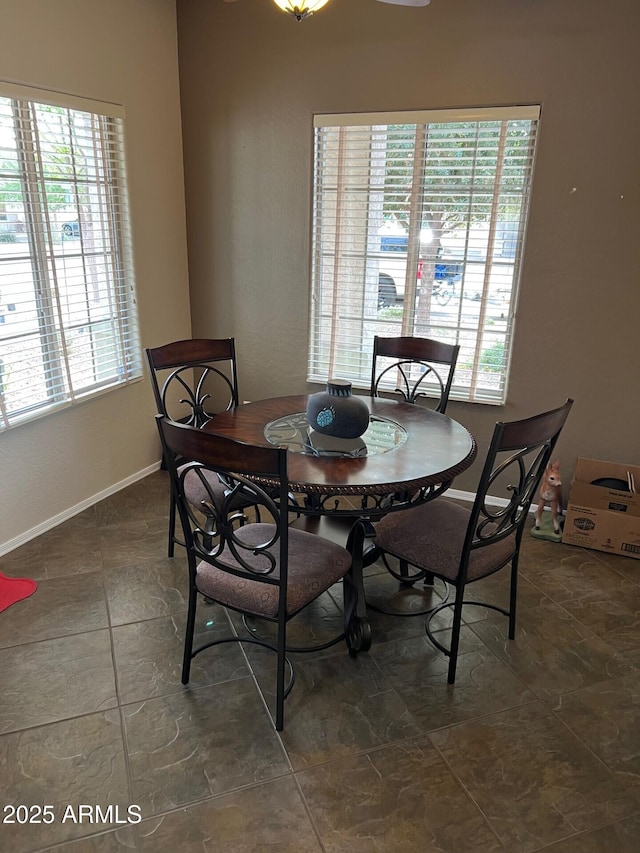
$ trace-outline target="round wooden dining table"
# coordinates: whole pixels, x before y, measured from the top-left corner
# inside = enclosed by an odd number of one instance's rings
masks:
[[[308,426],[305,416],[308,394],[273,398],[243,404],[216,416],[203,428],[251,444],[270,444],[288,449],[288,477],[291,491],[305,495],[307,499],[301,512],[374,517],[406,506],[409,494],[413,503],[424,502],[439,493],[472,464],[477,452],[475,440],[466,428],[451,418],[418,405],[377,397],[359,397],[367,403],[370,414],[370,427],[360,439],[338,439],[316,433]],[[357,507],[343,507],[335,500],[345,496],[356,499]]]
[[[371,643],[362,576],[364,542],[373,521],[390,512],[406,509],[433,499],[448,489],[455,478],[472,464],[477,452],[476,442],[467,429],[453,419],[422,406],[386,398],[362,396],[370,411],[370,426],[360,439],[337,439],[314,432],[307,423],[306,412],[309,395],[292,395],[246,403],[216,415],[203,429],[252,444],[286,447],[289,490],[302,499],[294,505],[295,513],[315,519],[346,517],[350,527],[347,545],[357,566],[355,587],[351,600],[345,593],[345,607],[352,610],[348,641],[350,649],[366,650]]]

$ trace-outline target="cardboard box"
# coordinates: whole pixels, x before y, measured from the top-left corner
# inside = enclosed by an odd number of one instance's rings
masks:
[[[566,512],[562,541],[566,543],[640,559],[640,494],[619,488],[611,488],[607,485],[597,485],[592,481],[605,478],[621,480],[627,484],[629,472],[635,481],[635,487],[640,490],[640,467],[578,457],[571,486]]]

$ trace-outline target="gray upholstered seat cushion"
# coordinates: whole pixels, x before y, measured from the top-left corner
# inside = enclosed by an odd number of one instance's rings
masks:
[[[203,510],[202,503],[210,504],[210,497],[199,475],[194,469],[187,473],[184,482],[184,493],[190,504],[198,509]],[[224,497],[225,491],[228,488],[214,471],[202,469],[202,473],[213,494],[220,500]],[[239,508],[250,506],[254,502],[253,496],[245,489],[234,496],[231,506]],[[178,469],[179,475],[186,465]]]
[[[192,470],[187,473],[184,482],[184,494],[188,501],[194,506],[200,508],[202,501],[210,502],[210,498],[203,483],[196,471]],[[220,481],[218,476],[215,472],[203,469],[202,473],[205,479],[210,486],[213,493],[217,497],[223,498],[225,487]],[[183,465],[178,470],[179,476],[187,465]]]
[[[460,559],[470,515],[470,510],[446,499],[440,498],[421,506],[389,514],[374,525],[376,533],[375,542],[382,549],[399,558],[404,559],[414,566],[428,570],[450,581],[455,581],[459,572]],[[471,552],[467,577],[468,582],[489,574],[508,561],[515,549],[515,533],[504,539]]]
[[[349,571],[351,560],[349,552],[335,543],[316,535],[289,528],[289,544],[287,614],[291,616],[340,579]],[[273,618],[277,615],[279,587],[261,582],[252,578],[240,578],[204,561],[198,564],[196,584],[200,592],[220,603],[248,613]],[[247,524],[237,530],[237,537],[251,547],[268,542],[274,533],[274,525],[261,523]],[[253,557],[251,550],[242,552],[243,559],[254,564],[257,571],[264,571],[267,566],[265,555]],[[226,564],[236,567],[240,566],[227,547],[219,559]],[[279,541],[272,550],[277,564],[271,577],[279,577]]]

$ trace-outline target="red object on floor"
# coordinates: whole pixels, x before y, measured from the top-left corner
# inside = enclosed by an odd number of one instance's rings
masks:
[[[0,572],[0,612],[4,610],[16,602],[33,594],[36,590],[38,585],[35,580],[24,578],[14,578],[8,577]]]

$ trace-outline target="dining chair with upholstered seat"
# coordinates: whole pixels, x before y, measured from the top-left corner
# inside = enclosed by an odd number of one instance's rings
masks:
[[[376,548],[420,570],[427,571],[446,582],[455,592],[454,602],[441,604],[433,609],[427,618],[426,628],[429,639],[449,657],[448,682],[452,684],[455,679],[463,605],[474,604],[491,608],[509,617],[509,639],[515,636],[518,564],[521,541],[533,497],[573,403],[570,398],[562,407],[522,420],[496,423],[473,504],[470,508],[443,497],[417,507],[389,514],[374,524]],[[510,592],[508,610],[493,604],[466,600],[464,596],[467,585],[493,574],[510,565]],[[453,622],[449,648],[438,641],[429,627],[433,616],[445,607],[453,607]]]
[[[145,349],[149,368],[151,382],[158,413],[174,421],[200,428],[207,423],[220,411],[229,410],[239,404],[235,342],[234,338],[219,339],[192,339],[175,341],[158,347]],[[184,544],[176,535],[176,500],[171,492],[168,547],[168,557],[174,556],[174,544]],[[224,490],[224,485],[215,476],[212,485],[220,490]],[[196,504],[200,501],[200,495],[197,490],[192,496]],[[247,505],[243,497],[238,495],[238,505]]]
[[[345,637],[349,647],[349,624],[356,602],[356,587],[351,576],[352,562],[349,552],[336,544],[309,533],[290,529],[288,523],[287,450],[282,448],[244,444],[233,439],[171,421],[158,414],[157,423],[175,494],[188,556],[189,580],[189,598],[181,683],[189,683],[191,659],[213,645],[235,641],[259,645],[277,652],[275,725],[278,731],[283,730],[285,698],[293,686],[294,674],[292,665],[286,656],[287,623],[336,582],[343,581],[345,596]],[[200,595],[227,608],[273,622],[278,628],[275,642],[233,633],[193,649],[197,602]],[[245,511],[237,509],[237,496],[251,493],[253,506],[261,508],[257,522],[253,507]],[[228,486],[223,492],[212,488],[213,474],[219,475]],[[194,485],[189,481],[197,481],[201,496],[200,506],[193,504]],[[176,460],[181,458],[191,460],[178,467]],[[288,663],[290,674],[288,682],[284,679]],[[349,648],[351,655],[357,654],[358,649]]]
[[[394,392],[401,395],[406,402],[427,405],[443,415],[447,407],[460,348],[459,344],[451,344],[425,337],[411,336],[384,337],[375,335],[374,339],[371,380],[371,396],[378,396],[385,388],[395,385]],[[433,578],[430,573],[422,571],[411,573],[402,562],[400,573],[396,573],[387,561],[383,561],[388,571],[404,586],[411,586],[421,579],[427,587],[433,586]],[[375,556],[375,550],[370,548],[371,557]],[[395,612],[380,608],[389,613]]]
[[[461,346],[419,336],[405,336],[385,337],[375,335],[373,345],[370,392],[370,396],[400,396],[404,402],[427,405],[438,413],[444,414],[448,403],[459,352]],[[301,528],[315,531],[338,542],[346,541],[353,523],[347,518],[323,517],[301,518],[296,524]],[[402,562],[397,573],[387,560],[383,560],[387,570],[403,586],[411,586],[422,580],[429,589],[426,607],[431,607],[431,589],[434,578],[426,571],[412,571]],[[363,559],[365,565],[375,561],[380,554],[370,540],[365,540],[365,553]],[[416,615],[416,611],[407,612],[392,610],[380,606],[372,608],[395,615]]]

